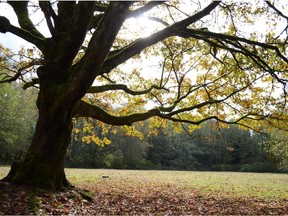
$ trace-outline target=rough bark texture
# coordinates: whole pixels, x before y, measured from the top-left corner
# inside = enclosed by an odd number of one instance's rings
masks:
[[[41,92],[38,99],[39,116],[34,137],[31,145],[24,161],[16,163],[12,168],[8,176],[3,181],[9,181],[16,184],[25,184],[43,188],[56,189],[68,186],[68,182],[66,179],[64,171],[64,163],[66,151],[70,141],[72,126],[72,111],[66,107],[60,107],[46,99],[49,94]],[[57,101],[57,95],[52,96],[50,95],[53,99],[53,101]],[[45,99],[41,96],[45,94]]]

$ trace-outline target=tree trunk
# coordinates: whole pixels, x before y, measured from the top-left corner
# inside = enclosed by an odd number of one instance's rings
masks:
[[[64,166],[66,151],[71,139],[72,123],[72,108],[68,108],[62,105],[57,105],[57,101],[61,100],[61,93],[53,91],[53,96],[39,92],[38,102],[39,116],[34,136],[27,154],[22,162],[15,163],[12,167],[8,175],[2,180],[11,182],[15,184],[24,184],[42,188],[53,189],[57,189],[68,186],[69,184],[65,176],[64,170]],[[46,101],[48,97],[50,101]]]

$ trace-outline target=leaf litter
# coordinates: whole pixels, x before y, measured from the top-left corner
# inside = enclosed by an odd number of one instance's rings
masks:
[[[147,215],[200,215],[229,215],[233,214],[242,215],[281,215],[288,214],[288,200],[284,199],[278,199],[274,200],[270,199],[240,197],[223,195],[223,191],[207,193],[204,193],[196,189],[181,187],[167,183],[139,182],[131,181],[123,179],[102,179],[95,183],[78,183],[76,188],[55,193],[42,191],[34,194],[39,199],[39,208],[36,213],[32,208],[29,199],[29,195],[34,189],[23,186],[14,186],[6,183],[5,188],[0,188],[0,214],[3,215],[35,214],[44,215]]]

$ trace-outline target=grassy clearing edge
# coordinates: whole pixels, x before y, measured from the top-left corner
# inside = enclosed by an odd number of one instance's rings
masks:
[[[119,184],[119,187],[126,187],[122,185],[125,181],[134,184],[144,185],[145,184],[153,184],[156,186],[162,184],[169,184],[178,187],[197,190],[205,194],[214,194],[224,196],[250,197],[274,199],[288,199],[288,174],[262,173],[221,172],[210,172],[188,171],[174,171],[152,170],[119,170],[97,169],[70,169],[66,169],[66,174],[69,180],[75,185],[84,184],[101,184],[106,180],[101,177],[105,176],[109,178],[105,182],[109,184],[108,180],[115,185]],[[0,178],[4,177],[9,172],[9,167],[0,166]]]

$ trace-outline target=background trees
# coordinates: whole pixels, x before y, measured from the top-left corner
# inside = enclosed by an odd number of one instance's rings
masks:
[[[13,161],[23,159],[31,142],[35,128],[35,123],[37,119],[37,109],[35,105],[37,97],[38,91],[39,90],[31,88],[23,91],[23,78],[21,74],[22,82],[21,79],[16,82],[8,83],[0,83],[0,156],[0,164],[11,164]],[[11,73],[11,70],[18,68],[24,74],[28,72],[22,70],[26,70],[25,61],[21,62],[23,60],[24,54],[27,54],[24,48],[20,49],[18,54],[14,53],[10,50],[0,45],[0,80],[7,79]],[[32,56],[27,55],[28,58]]]
[[[275,156],[281,152],[270,149],[272,146],[277,147],[276,145],[272,145],[273,139],[267,137],[248,130],[243,130],[236,126],[232,126],[228,128],[217,128],[214,121],[209,121],[202,127],[190,133],[183,131],[178,133],[171,129],[172,125],[167,128],[160,127],[158,134],[148,134],[148,123],[142,126],[141,130],[145,138],[141,139],[137,137],[129,136],[125,135],[123,130],[119,127],[115,128],[116,133],[101,134],[101,128],[95,128],[100,138],[106,137],[112,142],[106,146],[97,145],[94,141],[88,144],[84,141],[78,139],[72,142],[68,149],[66,165],[72,167],[106,168],[127,169],[165,169],[188,170],[207,170],[230,171],[245,171],[264,172],[285,171],[282,160],[286,156],[281,157]],[[78,126],[81,132],[81,125]],[[76,135],[82,138],[83,135]]]
[[[19,83],[12,84],[14,85],[4,84],[0,84],[0,153],[0,164],[11,164],[15,160],[19,160],[23,158],[30,144],[35,128],[35,123],[37,119],[37,111],[35,105],[36,98],[38,93],[32,89],[27,90],[29,91],[24,91]]]
[[[288,137],[287,132],[273,129],[270,133],[270,139],[266,140],[265,139],[264,147],[267,152],[269,152],[271,158],[270,159],[275,161],[279,163],[279,167],[282,169],[287,170],[288,166]]]

